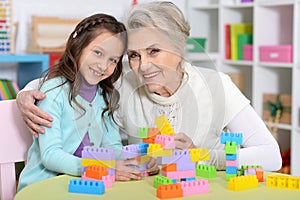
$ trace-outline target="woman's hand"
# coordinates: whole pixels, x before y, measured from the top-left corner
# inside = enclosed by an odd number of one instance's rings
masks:
[[[180,149],[182,150],[184,149],[197,148],[196,145],[194,145],[193,141],[185,134],[181,132],[179,133],[178,133],[174,135],[175,143],[175,147],[176,149]]]
[[[45,127],[50,127],[52,126],[51,122],[53,120],[51,116],[39,108],[34,104],[36,100],[41,100],[45,98],[46,96],[45,94],[37,90],[32,90],[30,91],[24,91],[19,93],[16,100],[18,107],[26,124],[26,125],[30,132],[34,137],[38,137],[38,133],[43,133],[46,131],[39,125],[47,126]]]
[[[160,170],[157,163],[156,159],[152,158],[151,159],[148,164],[147,167],[147,171],[149,175],[154,175],[158,174]]]
[[[139,165],[138,161],[134,160],[120,160],[116,161],[116,180],[119,181],[129,181],[132,179],[140,180],[141,178],[141,172],[135,169],[128,167],[128,165],[139,166]]]

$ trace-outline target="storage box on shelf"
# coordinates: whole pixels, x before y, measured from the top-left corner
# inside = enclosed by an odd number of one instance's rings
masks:
[[[300,33],[300,0],[256,0],[252,2],[246,2],[242,0],[223,0],[217,1],[211,0],[202,1],[192,0],[188,0],[189,4],[187,8],[193,11],[189,16],[189,20],[193,31],[193,36],[205,36],[209,42],[212,38],[207,34],[214,26],[218,32],[212,36],[218,37],[218,51],[220,56],[218,60],[219,64],[218,69],[227,73],[240,73],[245,74],[244,79],[244,94],[250,99],[253,106],[259,115],[263,116],[263,97],[265,93],[280,94],[288,94],[291,98],[291,117],[290,125],[282,122],[278,125],[279,141],[280,147],[284,146],[281,141],[286,138],[290,140],[291,154],[291,174],[300,176],[300,145],[297,144],[300,142]],[[230,38],[228,34],[231,24],[253,24],[252,40],[252,44],[242,45],[243,51],[243,60],[232,60],[226,43],[230,42]],[[260,46],[269,46],[280,47],[272,53],[269,48],[264,48],[260,51]],[[212,10],[218,15],[217,19],[208,17]],[[267,52],[268,59],[260,58],[260,53]],[[280,48],[287,44],[292,46],[286,47],[287,51],[281,52]],[[208,23],[211,27],[206,27]],[[285,60],[280,57],[285,56]],[[194,26],[198,27],[193,29]]]

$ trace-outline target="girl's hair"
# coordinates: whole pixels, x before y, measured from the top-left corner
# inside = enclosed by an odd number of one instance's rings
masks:
[[[137,4],[125,15],[125,24],[128,29],[136,29],[148,27],[153,28],[157,28],[167,34],[170,42],[182,56],[185,52],[186,44],[186,40],[190,33],[190,26],[186,21],[182,12],[176,5],[171,2],[165,1],[153,1],[153,2]]]
[[[118,21],[112,16],[104,14],[95,14],[88,17],[83,20],[77,25],[75,29],[70,35],[67,42],[65,51],[57,64],[49,68],[49,69],[44,79],[44,81],[52,78],[62,76],[66,78],[66,81],[58,86],[60,86],[66,83],[70,83],[70,90],[68,95],[69,103],[73,108],[72,101],[81,109],[85,112],[85,109],[77,102],[75,97],[79,94],[80,87],[81,83],[81,76],[79,72],[79,60],[82,54],[83,49],[86,47],[105,29],[112,33],[119,34],[120,38],[124,44],[124,54],[127,47],[127,35],[126,30],[124,24]],[[112,75],[107,78],[103,80],[98,84],[102,89],[102,93],[106,106],[101,114],[103,119],[106,111],[114,120],[113,115],[114,111],[118,108],[118,104],[120,96],[117,90],[115,89],[114,84],[121,75],[123,70],[122,61],[123,55],[122,55]]]

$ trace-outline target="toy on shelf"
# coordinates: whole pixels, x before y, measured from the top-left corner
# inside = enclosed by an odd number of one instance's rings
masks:
[[[0,54],[9,54],[14,53],[14,27],[12,21],[12,1],[10,0],[1,0],[0,5]]]

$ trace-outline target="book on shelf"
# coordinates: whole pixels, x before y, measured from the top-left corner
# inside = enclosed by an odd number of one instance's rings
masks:
[[[231,55],[231,59],[234,60],[238,60],[238,35],[241,34],[252,34],[253,30],[253,24],[249,23],[240,23],[238,24],[230,24],[230,46],[231,52],[230,50]]]

